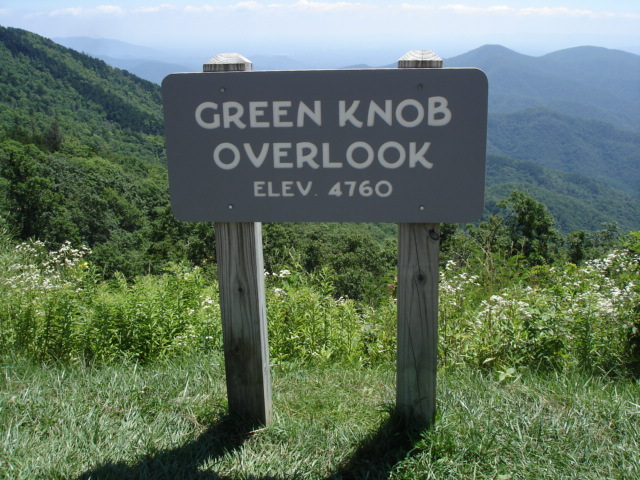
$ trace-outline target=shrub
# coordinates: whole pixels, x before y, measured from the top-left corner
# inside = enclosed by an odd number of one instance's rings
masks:
[[[374,309],[345,297],[334,298],[333,293],[335,286],[327,269],[322,269],[312,274],[302,273],[300,269],[294,269],[293,274],[288,268],[276,273],[267,275],[267,295],[270,353],[273,361],[278,362],[293,360],[313,360],[357,363],[385,361],[395,352],[395,331],[389,329],[390,322],[383,314],[384,309]]]
[[[74,249],[68,242],[55,251],[48,253],[40,241],[19,244],[11,255],[3,256],[5,277],[0,284],[3,296],[3,307],[0,313],[0,340],[6,348],[43,360],[53,359],[62,361],[103,360],[125,357],[146,361],[177,354],[185,351],[212,347],[219,343],[221,333],[219,309],[217,305],[217,288],[206,284],[200,269],[174,268],[163,275],[140,277],[130,284],[121,274],[112,280],[99,282],[92,266],[84,257],[91,252],[86,248]]]
[[[474,263],[463,266],[449,260],[439,272],[439,356],[442,367],[469,364],[506,371],[523,366],[538,369],[579,369],[591,373],[640,375],[640,286],[638,282],[639,253],[634,236],[627,247],[578,266],[570,264],[523,267],[511,258],[492,257],[493,273],[488,276],[485,266]],[[110,361],[124,357],[143,362],[222,347],[222,333],[217,281],[200,268],[174,264],[162,274],[138,277],[129,281],[121,274],[101,281],[89,259],[90,251],[83,247],[77,249],[66,243],[50,253],[41,242],[26,242],[12,248],[6,234],[0,233],[0,341],[5,351],[28,355],[40,360],[79,361]],[[339,362],[365,364],[395,361],[397,316],[394,283],[374,304],[336,295],[338,277],[327,266],[307,273],[292,257],[293,265],[265,275],[270,354],[273,362]],[[485,280],[517,266],[517,272],[487,287]]]
[[[488,367],[531,366],[535,368],[577,368],[592,372],[637,374],[637,350],[634,346],[640,315],[638,307],[640,296],[637,284],[638,254],[630,250],[616,250],[605,257],[587,262],[581,267],[570,264],[559,266],[539,266],[528,269],[520,280],[493,293],[486,298],[478,299],[479,287],[472,277],[449,266],[441,273],[440,326],[441,357],[445,363],[473,363]]]

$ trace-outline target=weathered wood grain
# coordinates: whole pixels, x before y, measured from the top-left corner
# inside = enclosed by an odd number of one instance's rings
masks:
[[[436,410],[436,389],[438,326],[439,234],[440,228],[439,224],[398,224],[398,289],[397,308],[398,314],[396,407],[412,425],[424,429],[433,423]],[[412,50],[399,59],[397,68],[439,68],[443,66],[443,60],[431,50]]]
[[[432,423],[435,415],[438,326],[437,328],[438,296],[439,224],[399,224],[398,247],[398,295],[397,300],[398,320],[397,385],[396,403],[398,410],[416,426],[425,427]]]
[[[216,223],[216,251],[220,290],[220,300],[222,320],[227,394],[230,413],[237,414],[265,425],[270,424],[272,413],[272,398],[269,362],[262,240],[261,223]]]
[[[272,397],[269,361],[262,239],[261,223],[215,223],[216,253],[219,281],[228,405],[230,413],[239,415],[266,426],[270,423],[272,415]],[[203,65],[203,72],[240,71],[252,71],[252,63],[240,54],[219,54]]]

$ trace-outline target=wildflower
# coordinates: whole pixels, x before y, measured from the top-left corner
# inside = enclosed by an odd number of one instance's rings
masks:
[[[205,310],[214,306],[214,301],[208,296],[204,298],[204,299],[201,303],[201,307],[204,311]]]

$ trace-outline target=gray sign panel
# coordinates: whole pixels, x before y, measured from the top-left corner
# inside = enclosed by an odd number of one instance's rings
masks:
[[[481,217],[484,203],[488,86],[485,74],[478,69],[387,69],[379,70],[337,70],[171,74],[162,83],[171,201],[175,215],[185,221],[260,222],[302,221],[375,222],[468,222]]]

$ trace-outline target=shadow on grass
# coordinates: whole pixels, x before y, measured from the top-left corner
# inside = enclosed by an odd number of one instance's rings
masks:
[[[340,465],[335,473],[329,476],[327,480],[354,480],[358,479],[377,480],[387,479],[398,464],[403,460],[410,456],[415,444],[420,438],[420,432],[411,425],[407,424],[406,419],[396,412],[391,410],[389,418],[374,432],[360,443],[355,452]]]
[[[124,462],[114,463],[108,462],[80,475],[76,480],[123,480],[136,479],[216,480],[225,478],[213,472],[202,471],[198,468],[210,461],[214,461],[240,448],[251,435],[254,425],[236,417],[228,416],[223,416],[197,438],[173,449],[163,450],[144,457],[132,466]]]
[[[230,477],[211,472],[199,470],[200,466],[238,450],[251,435],[253,430],[253,425],[231,416],[224,416],[197,438],[181,446],[145,456],[132,466],[124,462],[114,463],[108,462],[80,475],[76,480],[133,480],[137,479],[216,480],[235,480],[236,477]],[[393,412],[388,419],[374,432],[360,443],[353,454],[342,463],[326,480],[354,480],[358,479],[379,480],[388,478],[396,465],[410,454],[416,441],[420,438],[419,432],[411,428],[401,416]],[[253,480],[289,480],[289,477],[257,477],[249,476]]]

